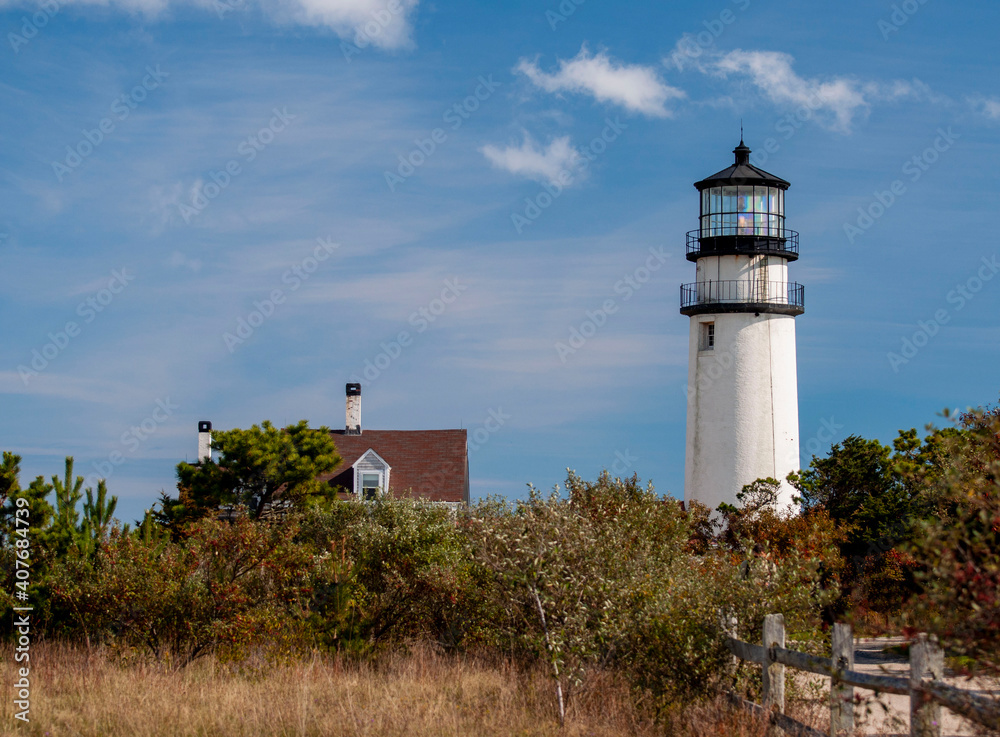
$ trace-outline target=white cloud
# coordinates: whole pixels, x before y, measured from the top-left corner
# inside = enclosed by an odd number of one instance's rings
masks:
[[[745,51],[737,49],[721,56],[711,64],[711,69],[723,75],[740,74],[749,76],[752,82],[771,100],[779,105],[804,106],[818,112],[826,111],[832,118],[825,124],[831,128],[845,133],[849,132],[856,116],[866,116],[870,107],[870,101],[864,92],[878,95],[877,88],[863,85],[856,80],[845,77],[836,77],[823,82],[817,79],[807,79],[796,74],[792,67],[794,59],[789,54],[767,51]],[[894,88],[889,93],[898,97],[900,90]]]
[[[663,83],[653,68],[640,65],[630,65],[612,60],[604,51],[591,56],[584,45],[576,57],[568,61],[559,59],[559,70],[552,74],[541,71],[536,63],[523,58],[514,70],[525,75],[537,86],[551,93],[566,91],[589,94],[599,101],[619,105],[630,111],[654,117],[666,117],[672,114],[665,106],[669,100],[686,97],[683,91]]]
[[[202,268],[202,261],[199,259],[189,258],[180,251],[174,251],[166,262],[166,264],[174,268],[184,268],[196,273]]]
[[[371,46],[387,49],[403,48],[412,45],[410,16],[420,0],[260,0],[261,7],[274,18],[304,25],[323,26],[330,28],[340,37],[356,45],[360,49]],[[194,5],[224,19],[245,10],[250,5],[249,0],[61,0],[60,5],[95,6],[110,7],[149,18],[153,18],[167,11],[171,5]],[[23,5],[40,6],[42,1],[28,2],[21,0],[0,0],[0,8]]]
[[[562,136],[554,139],[543,149],[525,132],[523,142],[518,146],[508,146],[502,149],[492,145],[483,146],[480,150],[493,165],[517,175],[525,176],[532,179],[565,185],[572,182],[579,170],[582,159],[578,151],[571,146],[569,136]]]
[[[1000,98],[970,98],[969,102],[973,107],[976,112],[992,120],[1000,121]]]
[[[418,0],[278,0],[279,3],[287,3],[297,21],[306,24],[328,26],[342,37],[350,41],[360,48],[371,45],[386,49],[402,48],[411,45],[409,15],[417,5]]]
[[[849,133],[856,119],[866,117],[873,103],[915,101],[949,107],[953,102],[948,96],[934,91],[920,79],[883,81],[861,80],[847,76],[836,76],[824,79],[802,77],[793,70],[794,58],[786,53],[760,50],[748,51],[739,49],[726,53],[703,47],[687,33],[663,61],[664,65],[681,70],[688,68],[719,77],[739,76],[746,78],[774,104],[788,108],[806,108],[817,123],[832,130]],[[737,106],[730,96],[695,104]]]

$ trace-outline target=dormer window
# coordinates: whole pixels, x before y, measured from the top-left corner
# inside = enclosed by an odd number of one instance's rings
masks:
[[[356,498],[360,500],[371,500],[388,491],[389,487],[391,468],[386,461],[373,450],[369,449],[354,463],[354,488]]]

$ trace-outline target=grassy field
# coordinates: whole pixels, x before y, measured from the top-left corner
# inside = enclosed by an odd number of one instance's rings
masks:
[[[543,673],[522,673],[509,664],[440,655],[428,649],[387,657],[376,665],[356,664],[329,656],[242,673],[206,658],[179,672],[150,663],[124,664],[101,653],[50,643],[40,643],[31,650],[31,723],[27,725],[14,721],[11,696],[15,679],[14,663],[6,657],[2,666],[3,715],[0,734],[97,737],[165,737],[341,735],[493,736],[530,735],[604,736],[621,735],[681,735],[685,737],[762,737],[765,729],[753,719],[713,704],[693,707],[676,716],[670,725],[656,724],[637,709],[627,687],[611,674],[596,674],[587,690],[573,697],[565,730],[555,720],[551,685]]]

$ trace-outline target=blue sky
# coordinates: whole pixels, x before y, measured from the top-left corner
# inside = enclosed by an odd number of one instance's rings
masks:
[[[590,478],[605,467],[653,480],[659,490],[682,496],[688,319],[678,313],[678,284],[693,280],[694,266],[684,259],[684,234],[697,226],[698,201],[692,183],[730,164],[742,120],[755,163],[792,183],[787,200],[788,226],[801,232],[801,258],[790,270],[806,290],[806,313],[797,319],[800,429],[804,454],[854,433],[890,441],[898,428],[925,425],[942,409],[998,400],[1000,285],[996,228],[1000,119],[996,2],[817,3],[776,0],[616,4],[598,0],[502,3],[359,0],[137,0],[98,2],[0,3],[0,265],[0,447],[22,454],[24,479],[58,472],[66,454],[89,481],[104,474],[124,520],[132,520],[174,484],[174,464],[195,457],[198,419],[226,429],[271,420],[343,427],[345,382],[361,377],[364,426],[383,429],[468,428],[475,444],[471,454],[473,494],[523,495],[527,481],[545,488],[564,479],[567,466]]]

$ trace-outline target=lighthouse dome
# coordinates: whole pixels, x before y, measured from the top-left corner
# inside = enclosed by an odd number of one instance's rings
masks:
[[[790,187],[790,183],[751,164],[749,160],[751,149],[745,145],[741,138],[740,144],[733,150],[735,157],[735,163],[729,167],[698,182],[694,186],[700,191],[713,186],[740,185],[760,185],[779,188],[784,191]]]

